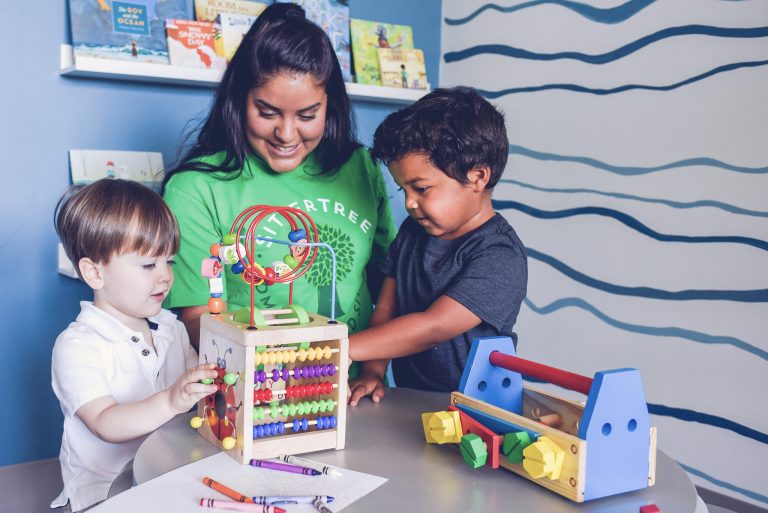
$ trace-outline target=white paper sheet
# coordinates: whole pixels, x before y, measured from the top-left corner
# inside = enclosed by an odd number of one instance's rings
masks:
[[[327,506],[335,513],[382,485],[388,479],[341,468],[342,477],[320,476],[309,476],[242,465],[222,452],[209,457],[177,469],[122,493],[110,499],[93,509],[88,513],[187,513],[197,511],[203,513],[207,510],[213,513],[225,510],[202,508],[199,504],[201,498],[231,500],[203,484],[203,478],[208,477],[247,496],[268,495],[331,495],[335,500]],[[289,513],[318,513],[311,504],[281,505]]]

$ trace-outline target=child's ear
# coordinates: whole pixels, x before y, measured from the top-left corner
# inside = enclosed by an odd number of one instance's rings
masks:
[[[491,177],[491,169],[487,166],[474,166],[467,174],[467,179],[468,177],[470,187],[476,192],[483,192]]]
[[[81,275],[88,286],[94,290],[98,290],[104,286],[104,281],[100,266],[89,258],[85,257],[79,260],[78,267]]]

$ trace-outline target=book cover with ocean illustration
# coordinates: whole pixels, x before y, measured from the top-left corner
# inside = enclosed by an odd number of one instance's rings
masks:
[[[141,62],[168,64],[169,60],[164,21],[169,18],[190,19],[191,15],[188,0],[69,0],[69,11],[72,41],[75,57],[90,57]]]

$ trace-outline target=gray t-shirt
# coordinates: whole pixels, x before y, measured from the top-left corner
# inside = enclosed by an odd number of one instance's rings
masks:
[[[457,390],[473,339],[488,336],[511,336],[516,345],[517,337],[513,329],[527,286],[527,260],[524,246],[504,217],[498,214],[473,231],[451,241],[443,240],[430,236],[410,217],[405,220],[389,250],[386,262],[381,267],[382,271],[396,280],[396,311],[398,316],[424,311],[442,295],[450,297],[477,315],[483,322],[469,331],[423,352],[392,360],[395,386],[446,392]]]

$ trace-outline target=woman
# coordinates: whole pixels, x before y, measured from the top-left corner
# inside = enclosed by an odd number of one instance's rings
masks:
[[[351,109],[339,64],[327,35],[316,25],[306,19],[302,8],[292,4],[272,4],[262,13],[246,35],[221,80],[211,112],[201,128],[196,142],[177,166],[165,175],[163,196],[179,220],[182,238],[181,249],[177,257],[176,280],[164,306],[178,309],[195,348],[199,340],[199,316],[206,311],[209,294],[208,281],[200,275],[200,261],[209,255],[209,246],[227,234],[240,211],[255,204],[298,207],[307,212],[318,226],[320,240],[333,246],[337,257],[336,316],[354,332],[369,326],[372,305],[366,272],[382,261],[395,232],[383,178],[367,152],[355,139]],[[293,301],[308,310],[327,315],[330,311],[330,265],[321,265],[331,258],[320,249],[314,266],[294,284]],[[224,297],[230,310],[250,304],[250,286],[226,268]],[[276,308],[288,303],[288,287],[283,284],[257,286],[256,308]],[[281,244],[260,244],[255,260],[264,267],[283,257],[289,250]],[[259,235],[266,236],[283,221],[278,215],[259,224]]]

